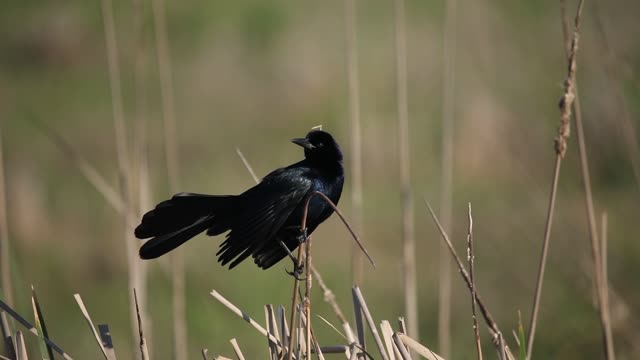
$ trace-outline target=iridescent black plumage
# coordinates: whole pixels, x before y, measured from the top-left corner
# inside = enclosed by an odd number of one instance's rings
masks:
[[[140,249],[140,258],[149,259],[158,257],[174,249],[206,229],[207,235],[214,236],[228,232],[217,254],[219,262],[232,268],[251,255],[260,268],[267,269],[288,255],[279,242],[283,243],[292,251],[298,247],[301,222],[307,197],[315,191],[322,192],[337,205],[340,198],[344,180],[343,159],[340,147],[329,133],[315,129],[302,139],[293,139],[294,143],[304,147],[305,159],[287,167],[278,169],[270,173],[258,184],[239,195],[209,195],[182,193],[158,204],[156,208],[146,213],[135,231],[135,236],[141,239],[151,238]],[[333,209],[320,197],[316,196],[310,200],[307,218],[307,230],[309,235],[333,213]]]

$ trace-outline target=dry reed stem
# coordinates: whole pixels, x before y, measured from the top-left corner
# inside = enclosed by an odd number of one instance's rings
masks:
[[[362,148],[359,73],[357,44],[358,46],[357,33],[357,14],[355,0],[345,0],[345,31],[347,60],[348,98],[350,119],[351,157],[351,176],[352,182],[351,197],[353,221],[356,229],[362,236],[363,230],[363,181]],[[361,284],[363,280],[363,260],[361,254],[353,243],[351,250],[351,262],[352,284]]]
[[[165,152],[170,188],[175,194],[179,189],[179,158],[177,136],[177,129],[175,117],[175,105],[170,53],[164,0],[152,0],[152,7],[155,30],[156,47],[160,78],[160,86],[162,102],[165,145]],[[184,257],[182,252],[178,249],[172,253],[172,270],[174,329],[175,360],[184,360],[188,359],[187,340],[187,334],[185,300],[185,282]]]
[[[380,337],[376,327],[375,323],[364,298],[359,287],[355,285],[352,290],[354,298],[354,301],[358,302],[367,322],[368,326],[376,344],[381,355],[383,360],[390,360],[386,352],[385,352],[383,343]]]
[[[238,360],[245,360],[245,358],[240,348],[236,339],[234,338],[230,340],[230,342],[236,355],[238,358]]]
[[[137,294],[136,289],[133,289],[134,298],[136,309],[138,327],[139,343],[140,351],[142,360],[147,360],[150,358],[148,349],[146,341],[144,334],[144,327],[142,321],[140,308],[139,307]]]
[[[402,198],[403,240],[403,266],[405,301],[405,313],[409,322],[409,333],[419,339],[416,268],[415,253],[414,214],[410,170],[409,123],[408,114],[406,29],[405,8],[404,0],[395,0],[394,5],[396,74],[397,109],[398,131],[399,136],[400,178]]]
[[[366,352],[366,341],[364,327],[363,315],[362,308],[360,303],[355,296],[352,296],[352,300],[353,304],[355,320],[356,324],[356,329],[358,340],[360,347],[365,354]]]
[[[305,254],[305,263],[306,273],[304,305],[306,321],[306,339],[307,341],[306,348],[308,352],[307,355],[307,359],[311,358],[310,357],[311,348],[311,337],[312,339],[311,330],[311,291],[312,285],[311,260],[312,260],[311,253],[312,236],[308,236],[308,237],[305,241]],[[307,230],[306,229],[306,215],[303,220],[303,229]],[[307,203],[307,209],[308,207],[308,201]]]
[[[7,302],[11,306],[13,306],[13,287],[11,282],[10,265],[8,220],[7,217],[7,209],[6,188],[4,166],[4,158],[2,137],[3,135],[2,129],[0,129],[0,271],[2,274],[2,290]]]
[[[292,299],[291,312],[289,326],[291,333],[289,339],[288,338],[289,350],[287,356],[287,360],[292,360],[293,356],[295,339],[297,331],[296,322],[296,313],[297,315],[298,298],[299,282],[294,276],[294,282]],[[297,261],[296,268],[300,267],[302,259],[302,248],[304,244],[302,244],[298,247],[297,258],[296,256]]]
[[[30,332],[36,336],[44,340],[53,350],[64,358],[68,360],[73,358],[52,341],[49,338],[45,337],[39,332],[35,326],[31,324],[9,306],[4,301],[0,300],[0,309],[2,310],[1,314],[3,318],[7,314],[18,322]],[[6,336],[8,329],[3,328],[3,332]],[[14,349],[13,345],[11,348]]]
[[[456,74],[455,70],[457,35],[457,0],[446,0],[446,14],[444,22],[443,41],[444,45],[443,54],[442,110],[442,139],[441,204],[440,215],[444,227],[447,232],[451,232],[452,225],[453,193],[454,131],[455,109],[455,88]],[[439,247],[439,265],[438,269],[439,279],[438,308],[438,347],[443,356],[449,357],[451,349],[451,298],[452,288],[451,261],[445,244],[441,243]]]
[[[570,122],[572,106],[575,96],[575,77],[577,66],[576,58],[579,38],[579,29],[584,0],[580,0],[575,17],[573,34],[568,59],[568,63],[567,76],[564,82],[564,92],[560,102],[560,107],[561,113],[558,133],[554,141],[556,154],[556,161],[554,171],[549,205],[547,213],[543,246],[538,273],[529,329],[527,344],[527,360],[531,359],[541,295],[547,256],[550,239],[550,234],[557,191],[557,186],[562,160],[566,154],[567,144],[567,140],[570,134]]]
[[[432,208],[428,202],[424,200],[433,219],[440,232],[443,239],[446,243],[449,250],[458,268],[458,270],[466,284],[468,289],[471,291],[472,285],[469,274],[464,266],[450,240]],[[476,288],[476,301],[479,309],[484,318],[491,336],[492,338],[492,343],[500,350],[499,335],[501,332],[491,313],[489,312]],[[507,359],[514,359],[508,346],[505,343],[505,350],[507,354]]]
[[[18,360],[28,360],[28,356],[24,339],[23,334],[21,331],[17,331],[16,336],[16,353],[17,357],[15,358]]]
[[[100,336],[86,308],[80,295],[78,294],[74,294],[74,297],[77,303],[95,338],[98,344],[100,349],[104,356],[108,360],[113,360],[107,352]]]
[[[468,203],[468,222],[467,245],[467,258],[469,265],[469,270],[471,286],[471,299],[472,315],[474,335],[478,360],[483,360],[481,343],[476,313],[476,290],[474,276],[474,263],[473,236],[473,222],[471,208],[471,203]]]
[[[390,324],[388,320],[383,320],[380,325],[381,330],[383,335],[383,339],[386,347],[389,360],[396,360],[396,354],[398,351],[396,346],[394,345],[392,337],[393,335],[393,331]]]

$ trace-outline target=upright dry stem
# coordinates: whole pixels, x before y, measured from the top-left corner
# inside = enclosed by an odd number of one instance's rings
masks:
[[[570,134],[570,122],[572,106],[575,96],[575,77],[577,66],[576,58],[578,46],[580,21],[584,0],[580,0],[575,18],[573,34],[568,59],[568,73],[564,83],[564,93],[561,99],[560,104],[561,115],[560,120],[560,124],[557,137],[555,139],[556,161],[553,177],[552,187],[547,215],[543,245],[542,255],[541,255],[532,310],[527,343],[527,359],[531,359],[533,344],[535,337],[535,333],[545,269],[546,261],[550,238],[550,234],[557,190],[557,187],[561,164],[567,149],[567,140]]]
[[[444,65],[442,88],[443,95],[442,100],[442,143],[441,204],[440,215],[444,229],[450,233],[452,225],[453,179],[454,144],[455,89],[456,74],[455,70],[457,35],[457,0],[447,0],[444,32],[443,67]],[[446,245],[442,242],[439,248],[439,265],[438,272],[439,276],[438,325],[438,332],[439,350],[445,358],[450,356],[451,308],[451,262]]]
[[[362,235],[363,227],[363,196],[362,141],[361,131],[360,98],[357,42],[357,21],[355,0],[345,0],[345,28],[347,63],[347,73],[349,92],[350,130],[351,136],[351,176],[352,182],[351,197],[353,217],[353,221],[355,225],[355,229]],[[351,260],[352,282],[355,284],[361,284],[363,276],[363,263],[362,254],[354,243],[351,249]]]
[[[2,274],[2,294],[10,306],[13,306],[13,289],[11,281],[9,247],[9,238],[7,214],[6,187],[5,181],[3,144],[2,139],[3,134],[0,128],[0,271]]]
[[[409,325],[409,335],[419,339],[416,273],[415,250],[414,215],[410,170],[409,123],[408,115],[407,74],[406,25],[404,0],[395,0],[395,36],[397,111],[400,161],[400,176],[402,199],[403,239],[403,268],[405,299],[405,310]]]

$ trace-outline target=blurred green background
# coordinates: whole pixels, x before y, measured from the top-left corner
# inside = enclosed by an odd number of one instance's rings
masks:
[[[30,283],[36,287],[52,339],[77,359],[99,358],[99,351],[71,295],[80,293],[96,323],[109,323],[119,359],[133,359],[135,346],[131,333],[126,253],[123,221],[42,128],[43,124],[60,134],[117,189],[119,180],[101,3],[97,1],[4,1],[0,7],[0,108],[10,239],[10,264],[16,310],[31,320]],[[240,147],[259,176],[300,159],[302,151],[288,142],[320,123],[340,141],[350,166],[350,144],[344,1],[168,1],[166,9],[175,96],[181,191],[236,194],[254,184],[234,150]],[[480,1],[458,2],[455,97],[453,242],[464,253],[467,203],[473,203],[477,286],[513,348],[517,348],[511,335],[521,311],[526,326],[531,308],[554,160],[553,142],[559,118],[558,103],[566,70],[559,2]],[[638,138],[640,103],[640,24],[640,2],[618,0],[586,2],[578,60],[578,78],[597,216],[606,211],[609,219],[609,270],[613,332],[619,359],[640,359],[640,284],[638,280],[640,245],[637,229],[640,189],[630,161],[640,155],[629,150],[623,118],[630,119]],[[357,1],[357,22],[362,118],[364,182],[364,238],[379,267],[366,270],[362,289],[376,320],[394,320],[403,314],[401,214],[397,137],[393,1]],[[412,182],[415,208],[421,341],[437,352],[438,252],[441,239],[422,202],[423,197],[439,208],[441,181],[441,134],[445,1],[407,1],[408,83]],[[590,249],[575,137],[573,133],[562,171],[534,354],[535,358],[603,359],[598,313],[595,307]],[[236,337],[248,358],[267,358],[265,339],[209,296],[213,288],[261,322],[265,303],[290,305],[291,281],[284,271],[288,260],[263,273],[249,261],[230,272],[216,263],[215,254],[220,238],[199,237],[181,248],[185,256],[189,358],[197,358],[201,348],[231,356],[230,338]],[[145,123],[152,203],[171,196],[166,167],[158,66],[151,1],[142,1],[143,36],[136,36],[134,1],[113,1],[129,148],[143,140],[137,124]],[[350,237],[335,215],[315,233],[314,261],[344,308],[351,314]],[[150,262],[147,305],[152,359],[172,359],[171,285],[168,260]],[[471,358],[474,353],[468,290],[453,269],[452,359]],[[345,342],[323,322],[314,320],[321,345]],[[315,287],[314,311],[333,322],[335,317]],[[352,216],[350,174],[340,206],[348,217]],[[494,356],[485,328],[481,326],[486,355]],[[34,357],[38,353],[33,336],[26,336]],[[568,13],[573,18],[575,2],[569,2]]]

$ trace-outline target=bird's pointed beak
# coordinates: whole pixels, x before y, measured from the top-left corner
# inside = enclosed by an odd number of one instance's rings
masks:
[[[306,149],[313,149],[314,147],[308,139],[304,138],[295,138],[291,140],[293,143],[303,147]]]

